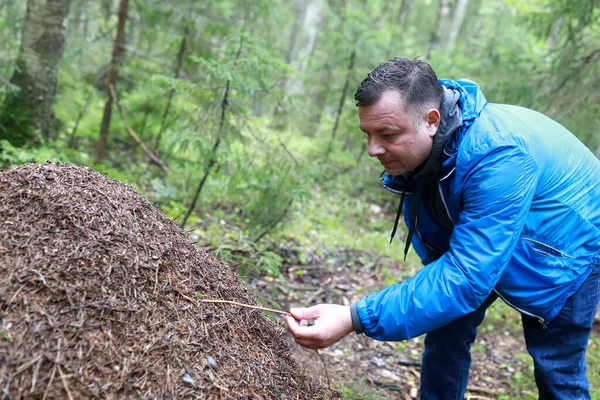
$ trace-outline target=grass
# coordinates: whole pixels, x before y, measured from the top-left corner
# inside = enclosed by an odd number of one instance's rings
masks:
[[[339,391],[342,400],[371,400],[380,399],[381,397],[376,396],[371,389],[362,382],[356,382],[348,386],[341,383],[335,389]]]
[[[588,349],[587,356],[587,375],[590,383],[591,391],[591,399],[600,399],[600,337],[594,336],[593,332]]]

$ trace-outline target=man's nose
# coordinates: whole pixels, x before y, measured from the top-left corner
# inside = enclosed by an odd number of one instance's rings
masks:
[[[384,148],[375,138],[371,138],[371,139],[368,145],[368,153],[370,157],[374,157],[385,154],[385,150]]]

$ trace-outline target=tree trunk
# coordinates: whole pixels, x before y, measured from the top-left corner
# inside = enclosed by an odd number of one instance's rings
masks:
[[[312,106],[312,117],[310,120],[315,122],[310,124],[307,128],[311,129],[305,134],[310,135],[314,135],[318,131],[327,102],[328,94],[330,93],[330,89],[332,78],[332,74],[333,67],[327,64],[322,73],[322,77],[319,84],[317,85],[318,93],[316,97],[314,98]]]
[[[405,31],[407,26],[408,20],[409,19],[412,2],[412,0],[403,0],[399,11],[398,22],[402,30]]]
[[[305,16],[306,8],[304,0],[296,0],[296,4],[295,8],[294,19],[291,29],[288,43],[288,47],[286,55],[286,63],[291,65],[298,37],[299,31],[299,22],[303,20]]]
[[[563,22],[563,19],[560,17],[553,22],[550,33],[548,37],[547,42],[548,50],[551,52],[555,50],[560,40],[560,33]]]
[[[75,148],[76,136],[77,131],[80,123],[87,110],[92,98],[92,91],[89,91],[87,95],[84,103],[79,112],[68,143],[68,148],[73,149]]]
[[[447,41],[445,47],[449,48],[453,47],[456,42],[464,21],[469,1],[467,0],[457,0],[450,27]]]
[[[175,92],[175,88],[171,88],[168,93],[167,105],[166,106],[162,118],[161,124],[154,146],[155,151],[158,149],[162,135],[164,131],[170,108],[171,103]],[[184,27],[184,34],[181,41],[179,51],[177,57],[177,62],[175,72],[175,78],[179,79],[181,72],[183,61],[184,56],[186,49],[187,37],[189,33],[188,27]]]
[[[329,142],[325,156],[329,157],[336,135],[343,108],[345,102],[346,96],[353,71],[355,58],[356,54],[356,48],[354,48],[351,53],[347,73],[346,78],[340,99],[336,115],[336,118],[332,132],[331,138]]]
[[[318,29],[318,25],[322,19],[323,5],[323,0],[311,0],[306,9],[306,13],[303,24],[302,31],[304,34],[301,41],[304,45],[298,50],[297,55],[292,63],[296,68],[296,73],[297,79],[290,79],[288,86],[288,93],[295,94],[303,93],[303,82],[302,77],[307,68],[310,58],[313,53],[317,39]]]
[[[84,40],[87,41],[88,37],[89,19],[89,15],[88,6],[87,2],[82,1],[81,6],[83,9],[83,21],[81,21],[81,29],[82,35]]]
[[[146,127],[148,116],[150,112],[148,109],[145,109],[144,112],[140,130],[139,130],[141,138],[142,136],[143,138]]]
[[[282,90],[281,96],[274,107],[273,121],[277,121],[278,128],[283,129],[288,120],[287,116],[288,110],[285,103],[288,94],[297,94],[301,92],[303,88],[302,74],[297,71],[302,67],[300,62],[303,57],[310,57],[314,48],[315,40],[311,45],[310,42],[308,51],[303,43],[307,41],[305,30],[309,10],[312,6],[314,0],[296,0],[295,5],[293,23],[290,32],[285,60],[288,65],[293,67],[297,70],[289,76],[286,76],[280,81],[279,86]],[[262,106],[261,101],[260,94],[257,94],[254,102],[253,111],[255,115],[258,115]],[[309,30],[309,43],[310,41],[310,36],[313,32]],[[296,51],[298,46],[300,50]],[[316,37],[316,30],[314,33]]]
[[[104,20],[105,23],[108,23],[112,15],[112,6],[113,0],[101,0],[100,3],[100,7]]]
[[[49,139],[53,117],[52,109],[55,97],[60,61],[64,52],[65,44],[67,16],[69,12],[70,0],[28,0],[26,16],[22,34],[22,39],[15,70],[11,83],[19,87],[20,91],[7,97],[5,104],[0,116],[0,139],[8,139],[13,145],[21,146],[29,142],[37,142],[40,138]]]
[[[115,87],[118,77],[118,73],[122,55],[124,51],[123,45],[125,40],[125,25],[127,17],[128,5],[128,0],[120,0],[119,15],[116,38],[115,38],[108,80],[106,87],[106,93],[107,97],[102,120],[99,137],[96,148],[97,152],[97,160],[103,160],[106,156],[106,148],[112,113],[113,98],[110,91],[111,86]]]
[[[427,58],[429,59],[433,50],[437,49],[439,47],[441,38],[443,37],[446,31],[447,21],[450,10],[449,0],[440,0],[438,10],[437,8],[436,18],[432,29],[432,33],[429,45],[427,52]]]

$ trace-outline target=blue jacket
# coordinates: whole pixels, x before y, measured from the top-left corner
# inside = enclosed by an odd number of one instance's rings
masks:
[[[464,123],[444,149],[450,156],[443,164],[443,176],[439,184],[444,206],[454,226],[452,230],[445,228],[430,215],[426,207],[419,207],[413,246],[425,265],[414,277],[359,300],[354,306],[366,335],[379,340],[405,340],[436,329],[478,308],[493,290],[512,307],[545,323],[557,315],[568,297],[576,291],[600,261],[600,162],[586,147],[565,128],[542,114],[520,107],[488,103],[476,84],[466,80],[440,80],[443,86],[461,91],[460,104]],[[385,188],[393,192],[400,192],[402,183],[387,175],[384,181]],[[404,216],[411,215],[412,196],[407,194],[404,206]]]

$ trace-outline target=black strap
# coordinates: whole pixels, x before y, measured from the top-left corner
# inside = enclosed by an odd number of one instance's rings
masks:
[[[443,227],[451,231],[452,231],[454,225],[448,214],[448,213],[440,192],[441,188],[440,187],[439,178],[435,177],[430,177],[423,183],[422,190],[422,201],[424,206],[432,217],[436,221]]]
[[[395,219],[392,232],[391,231],[390,243],[391,243],[395,235],[399,221],[400,216],[402,212],[404,202],[406,193],[404,190],[402,190],[400,202]]]
[[[412,241],[412,237],[416,229],[417,218],[422,189],[422,184],[420,180],[416,180],[414,200],[410,218],[410,225],[405,245],[404,252],[404,262],[408,252]]]

